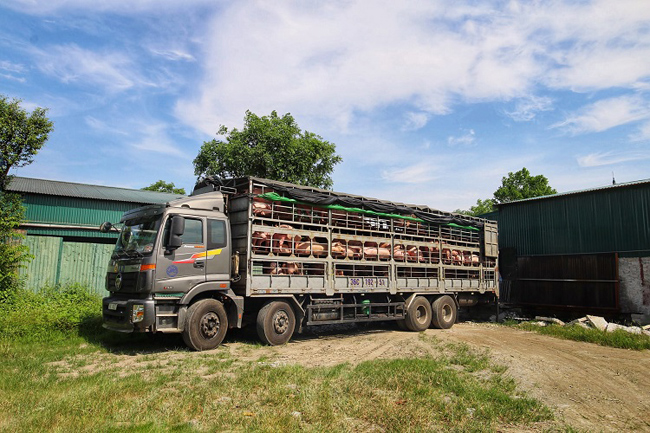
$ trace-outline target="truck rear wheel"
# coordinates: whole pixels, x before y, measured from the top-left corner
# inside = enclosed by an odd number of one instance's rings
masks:
[[[450,296],[445,295],[436,299],[432,304],[432,327],[440,329],[450,329],[456,321],[457,315],[457,309],[456,304]]]
[[[421,296],[417,296],[407,309],[407,313],[404,324],[408,330],[416,332],[424,331],[430,326],[432,315],[431,305],[427,299]]]
[[[183,339],[187,346],[198,351],[215,349],[223,340],[228,328],[228,321],[226,312],[222,303],[213,299],[203,299],[190,306],[187,312],[183,334]]]
[[[295,313],[290,305],[284,301],[270,301],[259,310],[257,318],[257,334],[264,343],[272,346],[285,344],[290,340],[295,329],[296,323]]]

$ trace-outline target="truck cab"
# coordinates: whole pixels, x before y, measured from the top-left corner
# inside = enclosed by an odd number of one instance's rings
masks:
[[[164,204],[141,207],[125,213],[121,220],[122,227],[107,269],[106,288],[112,294],[103,300],[104,328],[124,332],[155,332],[182,333],[189,346],[199,349],[215,347],[221,342],[229,326],[236,326],[241,323],[242,299],[234,294],[230,288],[232,251],[229,221],[224,212],[225,201],[223,192],[215,191],[174,201]],[[202,307],[198,318],[196,310],[188,307],[199,303]],[[199,330],[190,334],[188,329],[191,324]],[[194,318],[188,322],[190,312]]]

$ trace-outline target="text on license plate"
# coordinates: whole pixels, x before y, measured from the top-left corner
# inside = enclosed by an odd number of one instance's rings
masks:
[[[108,309],[111,310],[117,310],[118,304],[116,303],[109,303],[108,305]]]

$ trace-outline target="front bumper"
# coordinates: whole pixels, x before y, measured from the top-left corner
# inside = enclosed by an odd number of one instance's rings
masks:
[[[152,330],[152,326],[155,322],[155,305],[153,299],[127,299],[115,297],[107,297],[103,299],[103,327],[107,329],[122,332],[146,332]],[[144,308],[144,313],[141,321],[134,323],[132,321],[133,305],[142,305]]]

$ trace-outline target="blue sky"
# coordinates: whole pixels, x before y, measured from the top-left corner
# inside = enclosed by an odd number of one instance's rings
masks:
[[[241,127],[246,109],[260,115],[291,112],[301,127],[335,143],[344,161],[334,169],[334,190],[451,210],[470,207],[479,199],[491,197],[502,177],[523,167],[548,177],[551,185],[561,192],[610,184],[613,172],[618,183],[650,178],[650,4],[647,0],[551,1],[269,1],[163,0],[5,0],[0,7],[0,94],[23,99],[24,108],[47,107],[56,128],[33,164],[15,171],[14,175],[136,188],[164,179],[190,190],[195,181],[192,162],[203,142],[215,138],[219,125]]]

